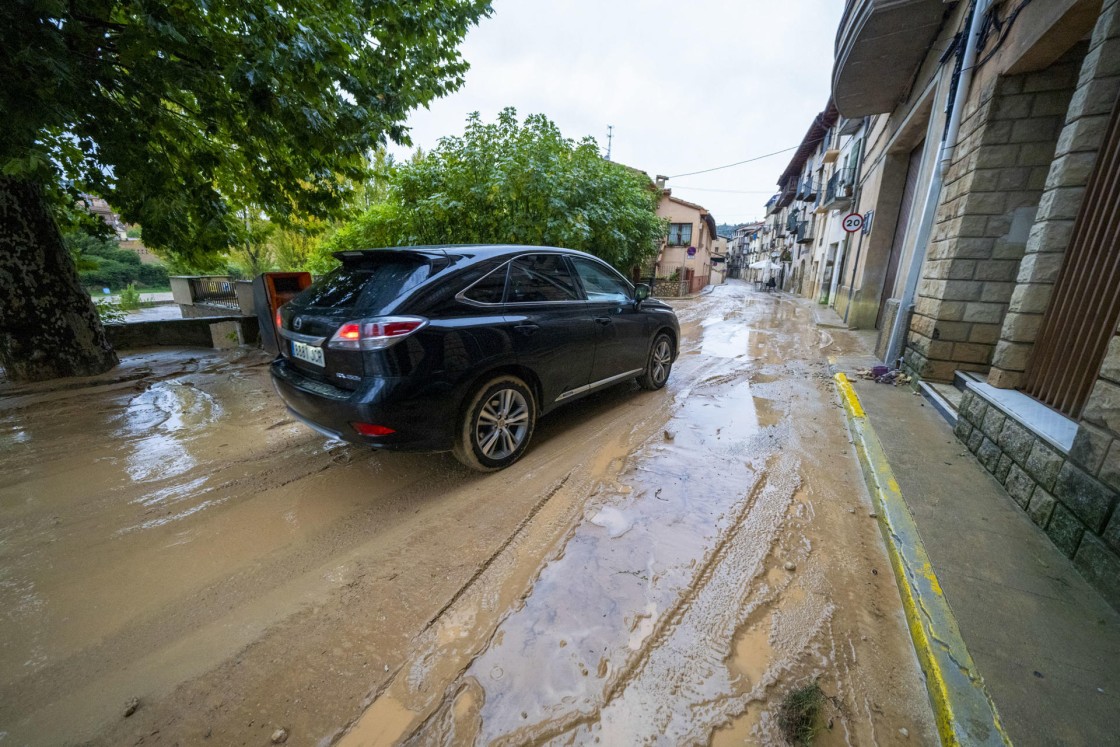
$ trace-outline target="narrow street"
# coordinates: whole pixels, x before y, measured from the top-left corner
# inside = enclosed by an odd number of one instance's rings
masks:
[[[470,474],[448,455],[388,454],[330,441],[286,417],[260,352],[164,351],[129,355],[121,367],[85,387],[7,391],[0,406],[0,660],[0,744],[267,744],[276,729],[287,730],[287,744],[781,744],[777,712],[788,691],[816,680],[825,694],[828,729],[814,744],[934,743],[937,736],[892,575],[825,359],[856,350],[855,337],[813,324],[812,303],[730,282],[697,299],[675,303],[684,338],[668,387],[652,394],[625,383],[543,418],[524,459],[499,474]]]

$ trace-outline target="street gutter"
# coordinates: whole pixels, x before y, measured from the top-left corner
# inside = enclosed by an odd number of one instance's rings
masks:
[[[838,372],[833,375],[849,422],[852,435],[892,565],[908,625],[921,668],[926,676],[926,684],[942,745],[1011,745],[981,676],[965,644],[952,611],[944,595],[914,521],[875,431],[868,420],[857,395],[844,373]]]

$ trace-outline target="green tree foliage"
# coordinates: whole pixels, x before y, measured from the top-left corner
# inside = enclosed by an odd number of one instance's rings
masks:
[[[0,109],[5,115],[5,138],[0,139],[0,163],[5,173],[49,182],[74,181],[109,200],[127,222],[143,224],[146,245],[184,255],[219,251],[236,242],[240,215],[229,204],[253,205],[278,221],[292,215],[328,215],[345,197],[350,184],[366,175],[367,152],[388,140],[408,142],[402,122],[409,111],[459,87],[467,66],[456,49],[470,26],[490,11],[487,0],[234,0],[216,5],[200,2],[12,0],[0,29]]]
[[[477,113],[470,116],[463,136],[443,138],[435,149],[391,170],[385,199],[371,206],[362,216],[341,228],[324,246],[324,253],[345,249],[425,244],[496,243],[563,246],[593,253],[625,271],[653,255],[666,226],[655,214],[659,196],[646,175],[603,159],[593,138],[577,142],[563,137],[556,125],[543,115],[530,115],[519,125],[515,110],[507,107],[494,123],[484,123]]]
[[[263,272],[273,269],[274,264],[270,246],[271,235],[279,228],[277,224],[272,223],[250,209],[242,209],[241,218],[243,222],[238,233],[238,241],[230,247],[228,254],[231,264],[238,268],[239,274],[251,278]]]
[[[281,225],[293,216],[333,216],[366,173],[368,152],[389,141],[408,143],[404,122],[409,112],[461,86],[467,65],[456,50],[470,27],[490,12],[489,0],[185,0],[6,0],[0,30],[0,110],[4,125],[0,156],[0,292],[8,301],[0,310],[0,362],[16,380],[94,373],[116,364],[89,300],[81,295],[73,265],[45,207],[70,204],[79,190],[105,197],[127,223],[143,225],[145,245],[196,266],[205,266],[239,238],[239,210],[249,206]]]
[[[270,255],[276,268],[282,271],[308,270],[318,256],[317,249],[330,228],[328,223],[320,220],[310,219],[274,231],[270,236],[269,245]]]
[[[156,264],[143,264],[135,252],[120,248],[116,240],[96,237],[81,231],[73,231],[65,234],[64,238],[71,253],[75,257],[81,283],[85,286],[99,289],[105,286],[117,291],[131,284],[146,286],[166,286],[169,282],[167,268]]]

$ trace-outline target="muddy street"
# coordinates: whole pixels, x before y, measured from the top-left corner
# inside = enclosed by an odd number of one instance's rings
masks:
[[[282,728],[289,744],[781,744],[778,710],[791,689],[816,681],[824,693],[827,725],[816,744],[934,743],[937,737],[889,565],[826,365],[826,358],[859,345],[846,331],[818,329],[809,303],[731,283],[676,306],[684,339],[667,388],[649,393],[627,382],[542,418],[525,458],[498,474],[470,473],[446,454],[390,454],[328,440],[287,417],[268,380],[267,358],[259,352],[161,351],[128,355],[120,368],[92,382],[6,390],[0,400],[0,744],[265,744]]]

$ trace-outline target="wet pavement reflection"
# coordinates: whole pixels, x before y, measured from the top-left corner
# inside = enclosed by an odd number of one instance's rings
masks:
[[[835,342],[814,328],[807,304],[731,282],[696,300],[676,303],[682,327],[681,352],[665,390],[645,393],[629,382],[566,406],[542,419],[527,456],[501,474],[468,474],[449,455],[383,454],[329,440],[289,419],[270,388],[265,355],[255,352],[156,351],[133,354],[108,377],[40,390],[8,389],[0,407],[0,732],[13,742],[132,744],[154,738],[171,743],[259,743],[281,726],[294,744],[724,743],[774,742],[776,699],[792,685],[817,678],[836,701],[835,727],[820,743],[874,743],[903,725],[917,736],[931,733],[916,663],[872,654],[907,650],[895,589],[871,568],[884,562],[822,358]],[[144,705],[126,720],[120,706],[135,696]]]
[[[816,651],[819,666],[846,665],[831,631],[836,608],[823,567],[802,567],[815,548],[807,528],[815,514],[802,481],[813,474],[800,455],[815,446],[792,420],[793,413],[832,405],[806,369],[823,342],[815,327],[795,323],[806,311],[770,296],[761,299],[733,284],[679,313],[687,335],[670,387],[670,418],[632,455],[618,460],[592,496],[582,516],[512,609],[489,622],[468,604],[448,610],[462,622],[429,639],[344,739],[343,744],[677,744],[702,744],[759,733],[762,715],[748,704],[765,701],[768,690],[801,667],[807,651]],[[450,680],[442,680],[457,660],[462,668]]]

